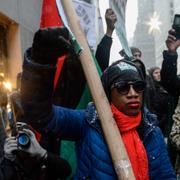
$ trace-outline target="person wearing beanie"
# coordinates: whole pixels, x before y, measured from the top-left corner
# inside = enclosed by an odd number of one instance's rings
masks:
[[[70,42],[67,47],[63,44],[69,41],[68,37],[63,37],[64,28],[50,28],[47,30],[39,30],[34,39],[32,47],[25,52],[23,66],[21,90],[21,98],[26,120],[35,128],[42,132],[44,131],[55,134],[62,139],[68,140],[76,142],[77,167],[74,179],[117,179],[117,177],[103,133],[94,102],[89,103],[85,110],[74,110],[67,108],[53,105],[52,102],[54,73],[56,68],[56,61],[59,56],[69,52]],[[139,180],[158,179],[175,179],[175,175],[168,156],[162,133],[158,126],[156,117],[147,110],[143,105],[144,90],[146,85],[143,74],[139,68],[132,62],[124,60],[120,60],[107,68],[102,75],[101,80],[112,110],[113,115],[119,129],[129,157],[135,177]],[[34,45],[43,41],[46,45],[50,44],[56,47],[57,53],[50,47],[46,46],[46,50],[49,55],[53,52],[53,56],[48,57],[38,49]],[[54,32],[58,34],[56,40],[50,38],[50,34],[54,35]],[[46,56],[44,62],[42,56]],[[38,39],[43,37],[44,41]],[[40,52],[36,54],[37,49]],[[38,58],[34,55],[38,54]],[[36,37],[39,36],[37,41]]]
[[[51,180],[65,179],[71,172],[71,168],[67,161],[59,156],[49,152],[41,146],[33,129],[25,123],[21,122],[17,122],[16,125],[17,131],[16,135],[7,136],[4,143],[3,147],[3,151],[4,151],[3,155],[0,159],[0,179],[3,180],[46,180],[53,179]]]

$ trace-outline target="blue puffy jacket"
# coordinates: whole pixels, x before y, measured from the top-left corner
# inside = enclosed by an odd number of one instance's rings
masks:
[[[52,104],[53,81],[55,68],[32,63],[27,51],[25,55],[25,60],[23,66],[22,83],[21,88],[23,105],[26,119],[34,126],[42,130],[51,131],[59,135],[62,139],[76,141],[77,165],[77,170],[74,179],[79,179],[106,180],[117,179],[115,171],[113,167],[112,162],[97,115],[94,104],[90,104],[86,110],[71,110],[66,108],[54,106]],[[156,117],[145,109],[143,114],[143,119],[138,131],[145,147],[148,156],[149,166],[149,178],[155,180],[176,179],[174,172],[169,160],[163,136],[160,129],[156,125]]]

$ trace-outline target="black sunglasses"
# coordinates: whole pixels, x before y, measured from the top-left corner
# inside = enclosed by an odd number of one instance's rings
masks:
[[[120,82],[115,83],[111,86],[111,90],[112,88],[116,88],[118,92],[119,93],[123,95],[125,95],[129,93],[130,87],[131,86],[132,86],[134,90],[138,93],[140,93],[144,91],[146,86],[146,83],[143,81],[128,82],[124,81],[120,81]]]

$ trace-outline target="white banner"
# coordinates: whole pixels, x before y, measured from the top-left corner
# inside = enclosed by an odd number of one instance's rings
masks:
[[[96,47],[96,37],[95,20],[95,6],[91,4],[78,0],[72,0],[75,9],[81,25],[81,27],[83,30],[85,34],[89,45],[92,50],[95,51]],[[65,26],[69,27],[68,26],[68,23],[64,13],[63,8],[62,10],[61,0],[56,0],[57,5],[59,13],[60,14]]]
[[[117,36],[118,36],[121,43],[122,47],[125,51],[126,53],[129,57],[133,55],[132,54],[131,51],[128,45],[127,37],[126,36],[125,19],[125,15],[127,0],[109,0],[109,6],[113,9],[117,16],[117,21],[115,25],[116,29]]]

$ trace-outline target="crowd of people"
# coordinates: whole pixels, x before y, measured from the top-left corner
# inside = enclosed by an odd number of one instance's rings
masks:
[[[10,98],[14,116],[14,122],[11,135],[7,134],[1,122],[0,127],[0,179],[5,180],[26,180],[66,179],[73,176],[73,179],[101,179],[106,180],[117,179],[117,175],[109,151],[95,105],[93,101],[88,103],[85,109],[77,110],[75,109],[82,93],[85,87],[86,81],[79,59],[70,40],[71,37],[67,27],[54,27],[48,28],[40,29],[35,33],[32,46],[25,51],[22,73],[18,74],[18,79],[21,81],[19,89],[11,94]],[[101,80],[103,88],[108,100],[111,110],[124,144],[129,158],[135,179],[140,180],[171,180],[180,178],[180,101],[179,97],[180,93],[180,78],[177,74],[177,50],[180,45],[180,40],[176,38],[176,33],[174,29],[170,29],[166,42],[167,49],[163,53],[163,60],[162,67],[153,67],[147,70],[143,62],[142,53],[140,49],[136,47],[130,47],[133,56],[128,58],[122,49],[119,53],[124,57],[109,65],[112,40],[112,36],[117,19],[116,15],[112,9],[107,9],[105,16],[107,27],[107,31],[99,44],[95,55],[98,63],[102,71]],[[75,142],[75,149],[77,166],[74,174],[70,174],[74,172],[68,161],[59,155],[60,140],[66,140]],[[57,86],[54,90],[54,78],[56,69],[57,59],[61,56],[66,54],[66,60]]]

